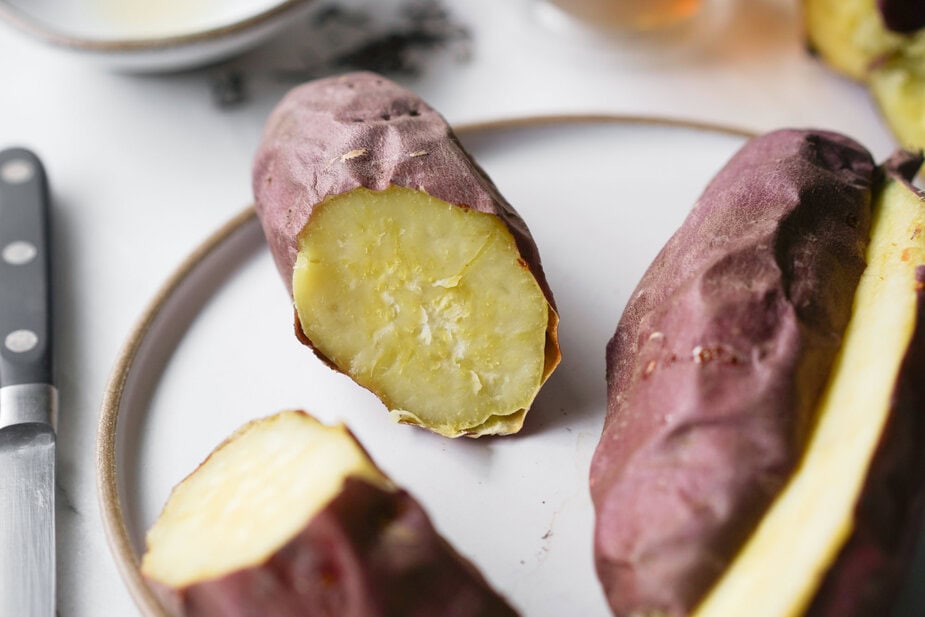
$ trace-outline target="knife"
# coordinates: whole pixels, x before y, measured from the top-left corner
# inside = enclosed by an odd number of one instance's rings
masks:
[[[54,617],[56,605],[55,590],[55,431],[57,392],[52,379],[51,310],[48,191],[45,172],[39,159],[27,149],[16,148],[0,151],[0,617]]]

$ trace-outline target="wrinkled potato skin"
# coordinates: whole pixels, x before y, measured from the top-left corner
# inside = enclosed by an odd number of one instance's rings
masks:
[[[253,183],[257,211],[264,226],[272,254],[291,293],[292,273],[298,251],[298,237],[311,215],[312,208],[327,197],[362,187],[381,191],[393,184],[422,191],[448,202],[500,217],[510,230],[521,253],[549,299],[551,295],[540,265],[539,255],[525,223],[499,193],[489,178],[462,148],[446,121],[416,95],[373,73],[354,73],[310,82],[289,92],[269,117],[254,164]]]
[[[711,182],[680,229],[666,244],[638,285],[607,348],[608,409],[603,433],[591,464],[591,491],[596,513],[595,556],[597,571],[616,616],[645,615],[657,610],[671,616],[686,615],[722,573],[792,472],[850,316],[852,299],[862,271],[871,222],[871,190],[875,168],[869,153],[855,142],[834,133],[782,130],[749,141]]]
[[[312,519],[302,531],[261,565],[175,590],[153,581],[148,581],[170,613],[178,617],[362,617],[516,617],[517,613],[494,591],[471,564],[454,551],[434,529],[420,505],[404,491],[387,491],[360,480],[347,478],[343,491]]]
[[[877,617],[890,614],[906,575],[921,529],[922,514],[925,509],[925,407],[925,263],[916,268],[917,311],[914,331],[899,371],[888,420],[869,468],[854,515],[854,529],[824,579],[805,617]],[[921,164],[921,156],[899,152],[884,165],[886,175],[904,183],[925,201],[925,193],[911,185],[911,181]]]
[[[524,261],[544,293],[550,307],[545,354],[544,381],[561,360],[557,336],[558,318],[553,295],[545,278],[538,250],[525,223],[474,160],[465,151],[444,118],[413,93],[376,74],[361,72],[314,81],[291,90],[269,117],[253,166],[253,185],[256,209],[278,269],[291,295],[293,270],[298,252],[298,239],[316,205],[328,197],[363,187],[381,191],[393,184],[422,191],[447,202],[499,217],[510,231]],[[296,315],[295,329],[298,338],[334,369],[341,370],[319,352],[306,337]]]
[[[253,186],[257,208],[276,263],[291,293],[292,273],[298,251],[298,237],[311,215],[312,208],[326,198],[362,187],[381,191],[393,184],[420,190],[447,202],[498,216],[510,230],[522,255],[554,309],[555,303],[544,274],[536,246],[524,221],[503,197],[485,173],[463,149],[444,118],[414,94],[373,73],[354,73],[308,83],[291,91],[269,117],[254,165]]]

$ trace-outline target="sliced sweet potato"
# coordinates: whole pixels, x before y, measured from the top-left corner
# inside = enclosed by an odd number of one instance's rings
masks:
[[[798,468],[728,569],[695,613],[696,617],[722,617],[744,613],[754,617],[857,617],[890,615],[922,525],[922,496],[925,489],[925,225],[925,197],[908,183],[922,160],[902,152],[886,164],[886,181],[876,192],[871,240],[867,250],[867,265],[855,294],[852,316],[826,388],[815,413],[815,425]]]
[[[358,73],[311,82],[292,91],[271,114],[255,164],[253,180],[257,207],[274,259],[294,299],[297,337],[326,362],[378,395],[399,422],[417,424],[446,436],[504,434],[518,431],[534,398],[561,358],[556,336],[558,319],[537,251],[526,225],[459,143],[442,117],[412,93],[372,73]]]
[[[833,133],[784,130],[750,140],[712,181],[687,219],[656,258],[632,296],[607,350],[608,414],[591,466],[591,491],[596,511],[595,554],[598,572],[615,615],[687,615],[724,572],[794,470],[814,422],[814,413],[849,319],[853,294],[865,265],[864,254],[870,227],[871,189],[875,167],[869,153],[857,143]]]
[[[306,615],[340,617],[509,617],[517,614],[435,530],[422,509],[408,493],[399,489],[379,470],[344,426],[324,426],[306,414],[293,410],[247,424],[214,451],[202,465],[175,488],[149,534],[141,571],[172,614],[181,617],[302,617]]]

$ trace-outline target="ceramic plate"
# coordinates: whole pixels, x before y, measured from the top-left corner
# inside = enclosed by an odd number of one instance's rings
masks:
[[[416,428],[391,423],[383,406],[368,392],[325,366],[293,338],[291,305],[251,210],[243,212],[210,237],[167,283],[137,326],[118,362],[103,409],[99,447],[101,497],[108,534],[123,575],[145,616],[161,614],[140,577],[136,566],[145,531],[156,518],[172,486],[194,469],[210,450],[244,422],[288,408],[304,408],[327,422],[347,422],[382,468],[420,500],[443,535],[478,565],[487,578],[528,617],[603,617],[609,614],[593,569],[591,544],[593,518],[587,483],[588,468],[605,413],[604,348],[638,279],[714,174],[745,140],[742,131],[650,119],[585,117],[498,122],[460,129],[460,137],[531,227],[561,314],[562,363],[540,394],[521,434],[505,438],[448,440]]]
[[[181,0],[0,0],[0,17],[23,31],[51,44],[80,53],[89,58],[116,69],[134,71],[162,71],[184,69],[207,64],[246,50],[267,39],[312,4],[312,0],[201,0],[194,2]]]

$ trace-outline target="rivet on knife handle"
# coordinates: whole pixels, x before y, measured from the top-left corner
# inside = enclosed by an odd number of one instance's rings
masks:
[[[45,172],[38,158],[27,149],[15,148],[0,152],[0,387],[35,383],[52,384],[51,325],[48,190]]]

